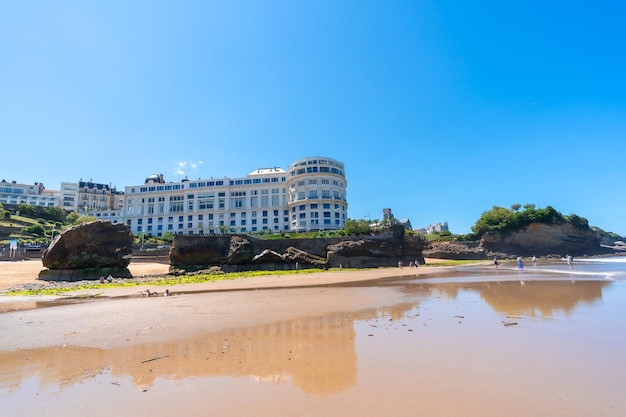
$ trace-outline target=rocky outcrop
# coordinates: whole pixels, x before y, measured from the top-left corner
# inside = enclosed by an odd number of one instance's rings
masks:
[[[271,263],[280,263],[284,261],[282,255],[274,251],[268,249],[264,249],[261,253],[257,255],[253,258],[252,262],[256,264]]]
[[[283,261],[289,264],[293,264],[298,266],[301,265],[305,267],[325,268],[327,265],[327,259],[323,257],[315,255],[305,251],[292,246],[289,246],[286,250],[282,257]]]
[[[406,261],[407,266],[412,261],[418,259],[423,263],[421,250],[406,254],[407,259],[404,259],[405,252],[403,244],[398,244],[398,240],[394,239],[390,240],[370,239],[347,240],[329,246],[327,255],[329,262],[336,266],[351,267],[369,267],[390,266],[397,265],[399,260]]]
[[[51,271],[42,271],[40,279],[84,279],[97,278],[102,275],[131,276],[127,268],[132,256],[132,250],[133,236],[128,226],[124,224],[116,224],[106,221],[98,221],[72,227],[65,230],[55,238],[49,247],[43,252],[42,263]]]
[[[501,233],[489,233],[482,236],[481,246],[488,250],[523,256],[571,255],[576,256],[610,253],[600,245],[604,234],[585,228],[579,228],[567,223],[552,225],[541,223],[533,223],[528,226],[518,230]]]
[[[422,263],[423,239],[413,236],[405,237],[403,228],[392,227],[380,234],[363,238],[331,238],[263,240],[243,235],[191,236],[175,236],[170,253],[170,262],[173,268],[190,271],[206,269],[211,266],[221,266],[225,271],[259,269],[293,269],[297,266],[302,268],[361,267],[395,266],[400,259],[406,263],[417,260]]]
[[[51,244],[44,252],[42,260],[44,266],[50,269],[77,269],[107,267],[126,268],[130,262],[132,251],[133,236],[128,226],[124,224],[114,224],[108,221],[95,221],[66,229],[61,234],[57,235]]]
[[[530,256],[561,257],[567,254],[574,256],[612,254],[619,254],[626,250],[626,246],[621,246],[605,233],[585,228],[578,228],[569,223],[548,225],[543,223],[533,223],[528,226],[519,230],[500,233],[486,233],[479,242],[431,242],[423,252],[425,257],[462,260],[467,259],[489,259],[495,256],[502,258],[514,258],[518,256]]]
[[[455,260],[476,260],[487,259],[489,255],[486,249],[480,246],[479,242],[469,242],[465,243],[461,242],[444,241],[440,242],[432,242],[427,249],[422,252],[426,258],[431,258]]]
[[[239,236],[224,235],[206,236],[184,236],[176,235],[170,250],[170,264],[175,268],[202,269],[212,266],[228,264],[233,264],[233,259],[229,260],[229,254],[237,256],[238,248],[244,246],[244,241],[245,237]],[[231,249],[231,240],[235,241],[234,245]]]
[[[230,242],[228,256],[228,263],[233,265],[250,263],[254,256],[254,249],[250,241],[243,237],[235,235],[231,237]]]

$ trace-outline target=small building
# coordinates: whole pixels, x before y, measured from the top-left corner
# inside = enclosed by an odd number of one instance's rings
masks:
[[[440,233],[445,231],[449,231],[448,223],[446,222],[442,222],[440,223],[432,224],[426,227],[420,228],[415,229],[414,231],[421,234],[429,234]]]

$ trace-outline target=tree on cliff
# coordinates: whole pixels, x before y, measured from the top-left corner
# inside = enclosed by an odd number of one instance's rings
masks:
[[[34,216],[36,212],[36,207],[23,203],[22,203],[18,205],[18,210],[22,216]]]
[[[563,216],[560,212],[549,206],[543,209],[536,209],[534,204],[526,204],[523,211],[514,210],[513,207],[509,209],[497,206],[493,206],[491,210],[483,212],[481,216],[471,230],[479,237],[486,233],[495,232],[502,232],[520,229],[525,227],[533,223],[556,224],[570,223],[574,226],[581,229],[589,229],[588,220],[574,214],[567,216]]]
[[[92,222],[97,220],[97,218],[93,216],[88,216],[80,215],[79,213],[75,212],[70,212],[72,213],[68,214],[66,219],[69,224],[73,225],[77,225]]]
[[[64,210],[59,207],[46,207],[43,211],[42,216],[46,219],[54,221],[63,222],[65,219],[65,214]]]
[[[348,219],[343,227],[345,231],[348,236],[352,236],[367,235],[371,233],[371,228],[369,222],[363,219],[359,220]]]

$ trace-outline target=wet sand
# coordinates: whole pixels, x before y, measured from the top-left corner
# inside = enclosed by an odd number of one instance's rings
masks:
[[[551,281],[529,271],[521,282],[517,271],[494,271],[490,268],[472,267],[461,271],[445,268],[395,269],[257,278],[174,287],[172,297],[140,297],[135,289],[109,289],[103,298],[73,304],[0,314],[0,399],[11,416],[134,415],[140,416],[201,415],[395,416],[433,415],[452,416],[622,416],[626,410],[626,401],[621,394],[626,364],[621,351],[626,333],[623,322],[623,285],[598,281]]]
[[[129,343],[128,334],[137,333],[132,339],[137,343],[170,339],[218,329],[253,325],[295,317],[374,307],[395,302],[395,292],[382,289],[348,297],[345,290],[324,291],[325,287],[354,282],[361,282],[399,276],[427,275],[451,269],[450,267],[415,267],[330,271],[292,275],[276,275],[161,287],[139,286],[70,291],[59,297],[39,296],[0,296],[0,311],[38,309],[27,313],[31,321],[39,324],[36,328],[37,338],[29,337],[34,328],[19,326],[25,318],[17,314],[3,321],[0,331],[5,330],[16,336],[2,340],[1,349],[36,348],[64,344],[99,347],[109,347]],[[22,270],[19,279],[12,280],[13,285],[34,282],[41,265],[40,261],[16,262],[13,268]],[[167,264],[131,264],[129,268],[134,276],[163,273],[167,271]],[[188,320],[192,316],[212,316],[210,321]],[[139,293],[148,290],[157,292],[159,296],[145,297]],[[164,297],[165,288],[170,291],[171,297]],[[54,310],[39,308],[55,305]],[[3,269],[0,279],[9,272]],[[306,288],[301,291],[289,291],[296,288]],[[76,304],[73,298],[84,298]],[[138,333],[135,329],[151,329]]]

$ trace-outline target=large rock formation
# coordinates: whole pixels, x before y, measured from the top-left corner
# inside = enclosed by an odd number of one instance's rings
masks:
[[[489,233],[482,236],[481,246],[488,250],[523,256],[537,256],[558,255],[562,256],[568,254],[574,256],[603,254],[611,252],[601,246],[603,234],[587,228],[578,228],[567,222],[562,224],[555,224],[533,223],[524,228],[518,230],[500,233]]]
[[[519,256],[540,256],[561,257],[567,254],[575,256],[625,253],[626,248],[613,240],[605,233],[587,228],[580,228],[566,222],[561,224],[548,224],[536,222],[517,230],[498,233],[490,233],[484,234],[479,242],[447,242],[443,241],[431,242],[423,252],[426,257],[449,259],[488,259],[496,256],[500,258],[513,258]]]
[[[422,264],[423,239],[413,236],[405,237],[402,226],[389,228],[385,232],[366,238],[328,238],[263,240],[243,235],[191,236],[175,236],[170,253],[170,263],[174,269],[195,270],[202,270],[212,266],[221,266],[224,271],[263,269],[293,269],[297,266],[302,268],[361,267],[396,266],[401,259],[407,266],[410,261],[418,260]]]
[[[95,279],[101,275],[130,276],[127,268],[132,256],[132,250],[133,236],[128,226],[124,224],[116,224],[106,221],[97,221],[68,228],[56,237],[48,248],[44,251],[42,259],[43,265],[51,270],[40,273],[40,279]]]

